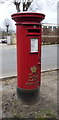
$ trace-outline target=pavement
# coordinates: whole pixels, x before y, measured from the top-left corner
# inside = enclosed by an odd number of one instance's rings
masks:
[[[34,120],[34,118],[46,118],[43,120],[46,120],[47,117],[47,120],[51,118],[51,120],[57,120],[59,113],[59,107],[56,106],[58,105],[57,104],[57,102],[59,106],[59,105],[58,101],[57,100],[57,74],[59,71],[48,71],[50,72],[45,72],[41,73],[41,82],[40,91],[38,95],[39,97],[37,102],[35,104],[34,100],[35,102],[35,98],[33,99],[32,100],[32,101],[27,103],[23,100],[20,99],[22,98],[18,98],[17,95],[16,86],[17,88],[17,77],[13,78],[9,78],[3,79],[2,83],[3,87],[1,88],[3,88],[2,97],[2,117],[5,118],[28,118]],[[58,83],[59,85],[59,81],[58,79]],[[25,100],[27,99],[26,97]],[[42,119],[40,119],[38,119],[40,120]]]

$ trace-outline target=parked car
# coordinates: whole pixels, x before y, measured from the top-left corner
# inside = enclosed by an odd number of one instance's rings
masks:
[[[2,39],[2,43],[7,43],[7,39]]]
[[[0,40],[0,44],[2,42],[1,38]]]

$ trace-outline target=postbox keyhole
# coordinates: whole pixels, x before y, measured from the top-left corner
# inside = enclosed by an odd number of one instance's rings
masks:
[[[36,28],[36,25],[34,25],[34,28]]]

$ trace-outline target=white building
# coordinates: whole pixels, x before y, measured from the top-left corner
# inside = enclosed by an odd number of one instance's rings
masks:
[[[51,23],[42,23],[42,28],[51,28],[52,30],[56,28],[59,28],[59,25]]]

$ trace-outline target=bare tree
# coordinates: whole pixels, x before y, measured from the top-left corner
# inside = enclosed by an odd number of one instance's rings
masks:
[[[16,7],[17,12],[20,12],[20,2],[19,2],[15,0],[14,0],[14,4]]]
[[[33,0],[32,1],[28,0],[26,4],[26,2],[23,3],[23,11],[27,11]]]
[[[33,0],[19,0],[21,1],[17,0],[19,1],[15,0],[14,0],[14,4],[16,7],[17,12],[23,11],[27,11]],[[22,8],[21,9],[21,7],[22,7]]]
[[[31,4],[33,0],[11,0],[13,1],[10,0],[10,2],[14,4],[16,7],[17,12],[26,11],[27,11]],[[4,3],[9,0],[0,0],[0,4]]]
[[[6,28],[7,36],[9,32],[9,28],[11,24],[10,20],[7,18],[4,20],[4,25]]]

